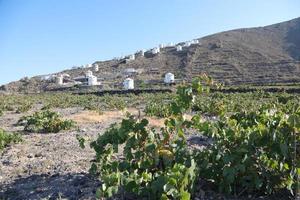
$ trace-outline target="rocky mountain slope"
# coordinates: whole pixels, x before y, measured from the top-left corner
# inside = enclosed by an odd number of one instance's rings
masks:
[[[189,80],[193,77],[201,73],[206,72],[215,79],[228,85],[247,84],[293,83],[294,82],[300,82],[300,17],[292,20],[264,27],[240,29],[223,32],[201,38],[199,38],[199,44],[193,44],[188,47],[183,47],[182,51],[177,51],[175,46],[166,47],[161,49],[160,53],[152,55],[151,51],[146,51],[144,57],[137,53],[134,60],[126,62],[122,59],[117,59],[106,61],[99,61],[95,62],[99,67],[99,71],[94,73],[102,82],[105,88],[116,88],[122,81],[125,77],[124,70],[128,68],[134,68],[139,72],[134,79],[139,83],[152,83],[159,82],[167,71],[175,74],[176,78]],[[32,78],[10,83],[0,88],[6,91],[44,91],[56,85],[47,81],[41,81],[41,77],[34,77]],[[67,70],[60,73],[67,73],[73,78],[81,75],[89,69],[83,68]],[[180,43],[176,45],[182,45],[185,43]]]

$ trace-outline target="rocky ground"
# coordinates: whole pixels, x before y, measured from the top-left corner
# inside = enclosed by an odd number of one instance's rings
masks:
[[[92,139],[105,130],[110,124],[120,120],[125,115],[118,111],[107,112],[100,115],[94,112],[86,111],[80,108],[57,109],[65,118],[74,119],[79,127],[73,130],[59,133],[26,133],[22,131],[23,127],[19,127],[15,125],[16,123],[23,114],[17,114],[13,112],[7,113],[0,118],[0,127],[8,131],[18,132],[22,134],[23,142],[9,146],[1,153],[0,160],[0,199],[57,199],[61,198],[76,199],[94,199],[96,189],[100,183],[87,174],[90,166],[90,162],[93,158],[94,154],[93,150],[89,148],[81,149],[76,138],[76,134]]]

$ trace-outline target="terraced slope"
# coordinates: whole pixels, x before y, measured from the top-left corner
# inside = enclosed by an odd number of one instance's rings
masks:
[[[268,26],[255,28],[240,29],[218,33],[207,37],[199,38],[200,43],[183,48],[183,51],[177,52],[175,47],[169,47],[163,48],[159,54],[154,55],[147,51],[143,57],[136,53],[136,59],[127,63],[122,60],[97,61],[100,71],[93,73],[102,80],[105,88],[115,88],[120,84],[125,76],[123,72],[127,68],[136,68],[140,73],[135,77],[136,83],[147,82],[154,83],[162,80],[163,74],[167,72],[173,72],[177,78],[189,80],[200,73],[206,72],[215,79],[223,82],[229,85],[246,84],[292,83],[295,82],[300,82],[300,17],[289,21]],[[53,83],[41,82],[38,76],[27,80],[14,82],[2,87],[3,90],[10,91],[43,91],[55,86]],[[74,77],[78,76],[88,69],[75,69],[63,71]],[[159,73],[153,73],[153,69],[158,69]]]

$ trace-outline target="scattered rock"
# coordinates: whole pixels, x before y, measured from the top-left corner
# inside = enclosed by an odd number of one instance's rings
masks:
[[[29,154],[28,156],[27,154],[27,158],[33,158],[33,154]]]
[[[43,156],[41,152],[37,153],[33,156],[36,157],[42,157]]]
[[[1,164],[6,165],[10,165],[10,161],[9,160],[5,160],[1,162],[3,163]]]
[[[0,118],[0,127],[4,128],[9,131],[17,131],[22,134],[23,142],[12,146],[6,149],[0,156],[0,199],[47,199],[51,198],[55,199],[59,198],[72,199],[95,199],[95,192],[100,184],[98,180],[94,180],[87,174],[90,167],[90,160],[94,159],[95,153],[88,145],[85,149],[81,149],[76,138],[78,130],[51,134],[33,133],[27,134],[22,132],[23,128],[14,126],[22,115],[14,112],[8,112]],[[79,130],[83,132],[86,137],[91,138],[96,138],[98,133],[106,129],[110,124],[120,120],[118,115],[115,120],[113,117],[108,120],[104,120],[98,123],[88,123],[80,124]],[[64,116],[69,116],[77,112],[78,108],[56,109]]]

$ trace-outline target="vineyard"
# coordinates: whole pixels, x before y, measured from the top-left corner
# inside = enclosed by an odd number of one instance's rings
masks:
[[[0,129],[1,174],[16,172],[13,168],[14,161],[4,159],[16,157],[14,149],[25,148],[27,152],[34,152],[27,145],[37,138],[40,144],[33,147],[52,149],[37,155],[22,155],[18,152],[18,159],[23,156],[26,164],[16,175],[0,175],[0,195],[0,199],[48,198],[57,199],[61,198],[76,199],[193,199],[295,199],[300,192],[300,95],[281,92],[270,93],[262,90],[239,93],[223,93],[219,85],[215,83],[206,75],[188,84],[179,85],[176,93],[134,95],[130,94],[97,96],[92,94],[78,95],[63,93],[0,96]],[[86,177],[75,182],[71,177],[79,173],[84,173]],[[68,177],[69,185],[60,185],[63,180],[56,177]],[[32,176],[47,177],[42,181]],[[49,162],[44,169],[41,163],[45,161]],[[29,163],[37,162],[37,168]],[[59,185],[55,186],[56,180],[60,180]],[[39,192],[29,193],[33,189]],[[43,185],[51,184],[49,188]]]

